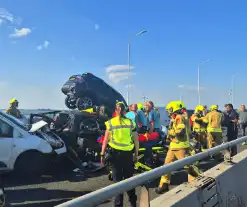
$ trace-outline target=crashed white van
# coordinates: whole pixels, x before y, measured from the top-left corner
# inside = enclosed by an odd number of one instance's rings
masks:
[[[56,158],[57,155],[63,155],[67,151],[64,143],[61,138],[56,135],[50,131],[48,126],[46,122],[42,121],[29,126],[25,124],[19,120],[9,115],[2,111],[0,111],[0,162],[4,164],[2,164],[0,170],[3,171],[7,171],[16,170],[25,173],[35,173],[40,171],[45,166],[46,162]]]

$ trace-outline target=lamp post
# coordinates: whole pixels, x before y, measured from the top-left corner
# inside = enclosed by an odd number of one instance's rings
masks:
[[[148,98],[147,96],[146,98],[145,94],[142,98],[144,102],[145,103]]]
[[[206,63],[212,61],[209,59],[207,60],[202,62],[198,64],[198,89],[197,87],[198,93],[198,104],[199,106],[201,102],[200,87],[200,66]]]
[[[130,72],[131,68],[130,63],[130,49],[131,39],[129,39],[128,44],[128,84],[129,86],[131,85],[130,80]],[[129,106],[130,102],[129,104],[130,100],[129,102],[130,96],[130,86],[129,88],[128,86],[127,95],[127,103]],[[141,31],[135,34],[135,36],[139,36],[147,32],[146,30],[141,30]]]
[[[178,88],[181,88],[180,97],[180,101],[183,101],[183,91],[185,87],[185,85],[178,85]]]
[[[231,104],[235,105],[234,104],[234,97],[235,83],[235,78],[236,74],[233,74],[231,80]]]

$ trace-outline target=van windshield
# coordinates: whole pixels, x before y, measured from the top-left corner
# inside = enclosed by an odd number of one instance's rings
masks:
[[[28,125],[24,124],[23,122],[16,118],[2,111],[0,111],[0,116],[2,116],[19,127],[24,130],[27,131],[29,131],[29,129]]]

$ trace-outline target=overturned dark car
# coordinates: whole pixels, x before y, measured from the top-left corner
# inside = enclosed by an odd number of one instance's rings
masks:
[[[61,90],[67,96],[65,100],[66,105],[69,109],[73,109],[84,110],[96,106],[105,105],[109,110],[114,110],[116,102],[121,101],[126,103],[122,95],[106,83],[101,79],[97,77],[90,73],[84,73],[81,75],[75,75],[71,76],[67,82],[63,86]]]
[[[100,136],[104,134],[105,130],[105,123],[108,119],[108,117],[102,116],[100,112],[93,114],[86,112],[81,112],[77,110],[70,110],[68,111],[52,111],[43,113],[35,114],[31,114],[29,120],[30,124],[35,123],[41,120],[47,122],[49,127],[51,131],[59,136],[64,142],[66,146],[67,150],[67,158],[75,164],[72,165],[83,171],[92,172],[98,171],[104,167],[100,163],[100,157],[101,145],[97,141]]]

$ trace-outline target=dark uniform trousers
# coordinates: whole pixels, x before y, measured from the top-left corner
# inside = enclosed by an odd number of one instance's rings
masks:
[[[112,174],[113,180],[114,182],[118,182],[128,178],[132,177],[134,173],[133,153],[133,151],[129,151],[113,150],[112,154],[112,158],[110,162],[110,166],[112,170]],[[132,207],[136,207],[136,205],[137,197],[135,193],[135,189],[133,189],[127,192],[131,206]],[[116,196],[114,201],[115,205],[115,207],[123,207],[123,194],[119,194],[121,195]]]
[[[238,129],[235,123],[232,123],[228,125],[227,130],[227,141],[229,142],[237,139],[238,135]],[[237,146],[233,146],[231,149],[231,156],[233,156],[237,154]]]

